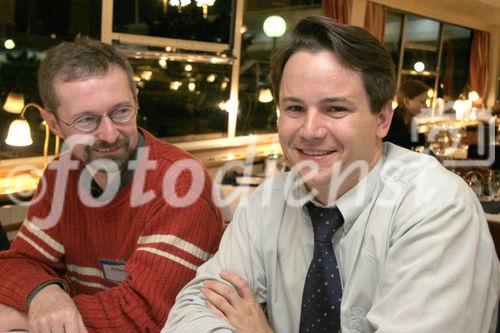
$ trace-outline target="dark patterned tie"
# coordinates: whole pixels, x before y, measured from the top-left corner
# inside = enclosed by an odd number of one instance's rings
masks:
[[[314,233],[314,254],[307,274],[303,293],[300,326],[300,333],[327,332],[341,332],[340,317],[340,309],[342,294],[342,289],[340,275],[331,240],[333,235],[343,223],[343,218],[341,213],[337,207],[331,208],[320,208],[309,202],[307,206],[312,222]]]

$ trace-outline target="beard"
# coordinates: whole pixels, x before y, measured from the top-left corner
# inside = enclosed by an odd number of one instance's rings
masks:
[[[94,163],[94,167],[97,160],[100,160],[96,163],[102,167],[97,168],[104,171],[114,170],[116,165],[121,174],[122,173],[127,170],[128,162],[132,157],[133,151],[130,147],[130,139],[124,136],[119,136],[115,142],[109,143],[105,141],[97,141],[92,145],[85,146],[85,151],[83,160],[85,164]],[[97,157],[94,149],[115,149],[120,147],[124,147],[123,151],[118,153],[100,154]]]

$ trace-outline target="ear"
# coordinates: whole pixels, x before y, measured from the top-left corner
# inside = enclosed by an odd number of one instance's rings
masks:
[[[392,102],[388,101],[384,107],[381,110],[377,116],[377,129],[376,133],[378,138],[380,139],[384,138],[387,134],[389,130],[394,112],[392,108]]]
[[[46,121],[51,131],[56,135],[62,138],[63,138],[63,136],[57,120],[54,114],[51,112],[44,109],[45,110],[40,111],[42,117],[44,121]]]
[[[135,101],[138,106],[138,95],[139,91],[137,87],[135,85],[134,87],[134,93],[133,91]]]
[[[407,97],[404,97],[403,99],[403,103],[406,108],[409,108],[411,99]]]

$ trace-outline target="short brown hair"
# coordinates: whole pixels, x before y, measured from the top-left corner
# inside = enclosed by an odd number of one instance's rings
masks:
[[[395,90],[395,80],[394,67],[390,55],[383,45],[367,31],[358,27],[340,24],[329,18],[318,16],[311,16],[303,19],[297,24],[290,37],[276,49],[271,58],[271,65],[269,77],[274,98],[279,103],[279,91],[284,67],[292,55],[300,51],[318,52],[324,50],[328,50],[334,53],[342,64],[347,68],[360,72],[370,103],[372,113],[378,114],[386,103],[394,98]]]
[[[56,78],[65,82],[69,82],[94,76],[102,75],[109,69],[110,65],[116,65],[125,71],[129,85],[135,97],[135,84],[133,78],[133,71],[126,58],[122,55],[112,46],[85,36],[83,37],[77,37],[74,42],[64,42],[48,50],[47,56],[41,63],[38,73],[38,88],[40,96],[46,110],[55,113],[59,106],[59,102],[54,87],[54,82]]]

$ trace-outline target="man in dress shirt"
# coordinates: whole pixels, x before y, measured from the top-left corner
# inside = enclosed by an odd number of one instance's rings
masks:
[[[331,239],[342,282],[340,321],[342,332],[487,332],[495,329],[499,295],[499,264],[483,211],[476,196],[459,177],[448,171],[432,157],[416,153],[382,141],[390,126],[392,116],[391,101],[394,95],[395,83],[391,58],[381,43],[361,28],[343,25],[323,17],[308,17],[299,22],[290,39],[278,48],[272,57],[270,77],[274,95],[279,107],[278,132],[283,151],[293,168],[290,173],[274,176],[241,203],[224,235],[217,254],[198,269],[196,278],[179,293],[163,332],[299,332],[303,291],[314,248],[312,223],[306,206],[337,207],[345,221]]]

